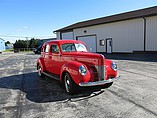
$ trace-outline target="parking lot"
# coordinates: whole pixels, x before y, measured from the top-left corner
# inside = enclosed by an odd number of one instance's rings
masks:
[[[72,96],[67,94],[60,83],[48,77],[41,79],[38,76],[35,65],[36,65],[36,61],[39,56],[32,53],[20,53],[16,54],[12,53],[4,53],[0,55],[0,118],[32,118],[36,117],[41,118],[106,118],[144,118],[157,118],[157,54],[120,54],[106,55],[106,57],[115,61],[118,65],[119,74],[122,77],[117,81],[109,88],[105,89],[101,89],[98,87],[93,87],[81,89],[78,94]]]

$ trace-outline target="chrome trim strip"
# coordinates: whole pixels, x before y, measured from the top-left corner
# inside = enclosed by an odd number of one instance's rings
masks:
[[[105,76],[105,72],[106,70],[104,64],[104,59],[105,59],[104,55],[100,54],[103,59],[102,60],[102,64],[103,64],[100,68],[101,72],[100,70],[100,80],[104,80]]]
[[[99,81],[93,82],[85,82],[79,83],[79,86],[83,87],[88,86],[92,86],[101,85],[113,82],[119,79],[120,77],[119,75],[118,77],[106,80]]]
[[[58,77],[54,76],[51,74],[44,72],[42,73],[47,76],[56,80],[60,80]]]

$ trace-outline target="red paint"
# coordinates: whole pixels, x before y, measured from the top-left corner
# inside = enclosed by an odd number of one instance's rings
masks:
[[[42,68],[42,71],[46,71],[53,74],[61,76],[60,77],[61,82],[64,72],[68,72],[72,78],[75,83],[78,84],[81,82],[90,82],[98,81],[99,79],[97,69],[96,67],[104,66],[105,70],[105,75],[104,80],[106,80],[110,77],[114,77],[113,78],[117,77],[117,71],[114,71],[111,67],[111,65],[112,61],[104,58],[102,55],[94,53],[91,53],[87,51],[85,52],[77,52],[79,51],[71,52],[63,52],[61,46],[62,44],[71,43],[79,43],[85,45],[87,49],[87,47],[82,41],[72,40],[54,40],[56,41],[51,41],[44,43],[43,48],[42,46],[42,51],[41,55],[37,61],[37,64],[40,64]],[[51,48],[51,45],[57,45],[60,51],[58,52],[60,53],[52,53],[49,48],[48,52],[44,52],[44,49],[46,45],[49,45]],[[81,75],[78,70],[79,66],[80,66],[82,65],[86,68],[87,72],[88,73],[84,76]]]

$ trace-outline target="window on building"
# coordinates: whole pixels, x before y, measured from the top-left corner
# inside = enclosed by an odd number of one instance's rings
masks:
[[[100,46],[105,46],[105,41],[106,40],[102,39],[100,41]]]

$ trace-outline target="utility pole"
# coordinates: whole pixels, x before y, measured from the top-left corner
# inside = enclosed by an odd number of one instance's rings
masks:
[[[28,50],[28,37],[26,37],[27,45],[27,52]]]

